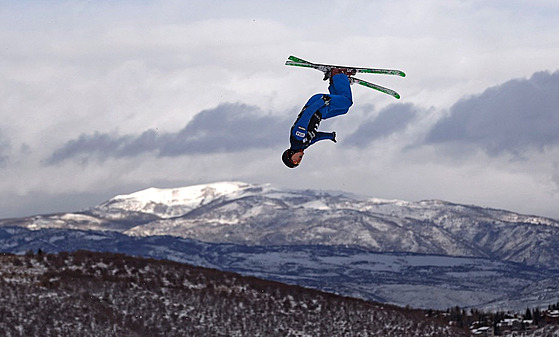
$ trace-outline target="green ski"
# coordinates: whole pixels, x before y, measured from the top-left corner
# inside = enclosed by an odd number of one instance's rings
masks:
[[[389,95],[397,99],[400,99],[400,95],[395,91],[391,89],[372,83],[353,77],[350,76],[349,79],[351,84],[356,83],[361,85],[381,92]]]
[[[403,71],[394,69],[364,68],[360,67],[342,66],[322,64],[313,63],[294,56],[289,56],[288,61],[286,61],[285,65],[312,68],[322,71],[328,70],[332,68],[343,68],[355,70],[356,73],[364,73],[379,74],[394,75],[403,77],[407,76]]]
[[[324,73],[325,75],[324,80],[328,79],[330,75],[330,70],[334,68],[344,68],[350,70],[350,75],[353,75],[357,73],[364,73],[377,74],[394,75],[404,77],[406,76],[404,72],[400,70],[391,69],[369,68],[341,66],[313,63],[294,56],[290,56],[284,65],[316,69]],[[394,90],[350,76],[348,76],[351,84],[356,83],[389,95],[397,99],[400,99],[400,95]]]

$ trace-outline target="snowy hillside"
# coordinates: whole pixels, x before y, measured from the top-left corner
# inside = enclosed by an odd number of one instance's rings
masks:
[[[0,280],[0,313],[0,330],[3,336],[263,336],[364,336],[440,336],[467,336],[466,332],[450,326],[443,321],[427,318],[425,311],[407,310],[252,278],[170,262],[128,257],[120,254],[82,252],[49,255],[0,256],[0,274],[9,276]]]

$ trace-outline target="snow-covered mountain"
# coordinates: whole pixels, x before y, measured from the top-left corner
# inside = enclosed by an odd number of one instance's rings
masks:
[[[180,188],[163,189],[151,188],[127,195],[119,195],[95,208],[94,209],[105,215],[112,215],[118,218],[125,214],[132,212],[151,214],[163,219],[167,219],[182,216],[191,211],[206,205],[217,199],[223,198],[234,199],[251,192],[252,186],[248,184],[236,182],[222,182],[205,185],[199,185]]]
[[[559,221],[551,219],[474,206],[455,204],[438,200],[415,202],[385,200],[356,196],[340,192],[308,190],[289,190],[266,185],[257,185],[238,182],[222,182],[174,189],[149,189],[131,194],[118,196],[86,211],[66,214],[43,215],[25,218],[1,220],[0,225],[16,225],[31,229],[48,228],[65,228],[99,230],[112,230],[135,236],[169,235],[209,242],[254,245],[344,245],[361,247],[378,252],[398,252],[479,257],[523,263],[559,270]]]
[[[209,184],[169,189],[152,188],[127,195],[120,195],[85,211],[0,220],[0,226],[6,229],[0,241],[0,251],[21,253],[29,249],[41,249],[55,252],[81,249],[106,250],[191,263],[365,298],[418,307],[444,308],[452,305],[515,309],[555,303],[559,271],[559,220],[469,205],[462,205],[436,200],[415,202],[384,200],[330,191],[282,189],[267,184],[259,185],[235,182]],[[34,232],[18,233],[14,228],[23,227]],[[38,231],[38,229],[57,229],[61,232]]]
[[[360,248],[340,246],[308,245],[286,246],[250,246],[234,244],[206,243],[190,239],[165,236],[138,237],[125,235],[114,231],[91,231],[60,229],[31,230],[19,227],[0,227],[0,251],[22,255],[30,251],[37,252],[40,248],[44,253],[69,252],[80,250],[107,252],[169,260],[226,271],[232,271],[245,275],[337,293],[347,296],[417,308],[434,309],[444,309],[457,306],[464,307],[489,308],[493,310],[515,310],[522,313],[527,307],[545,306],[559,302],[559,273],[516,263],[479,258],[399,253],[376,253]]]

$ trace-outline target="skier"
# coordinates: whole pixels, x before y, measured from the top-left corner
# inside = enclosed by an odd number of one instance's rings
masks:
[[[290,148],[284,151],[282,158],[285,165],[290,168],[294,168],[298,166],[302,160],[304,154],[304,150],[318,141],[323,140],[329,140],[336,142],[336,132],[321,132],[317,130],[321,120],[338,116],[347,113],[352,104],[352,95],[348,76],[356,74],[353,69],[339,68],[332,68],[329,73],[325,73],[325,80],[330,79],[329,94],[316,94],[309,99],[298,116],[290,131]]]

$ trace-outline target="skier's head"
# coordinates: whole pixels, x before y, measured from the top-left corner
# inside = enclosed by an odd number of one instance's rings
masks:
[[[288,149],[283,152],[282,156],[282,160],[285,165],[290,168],[294,168],[297,167],[300,163],[304,154],[302,150],[296,150]]]

